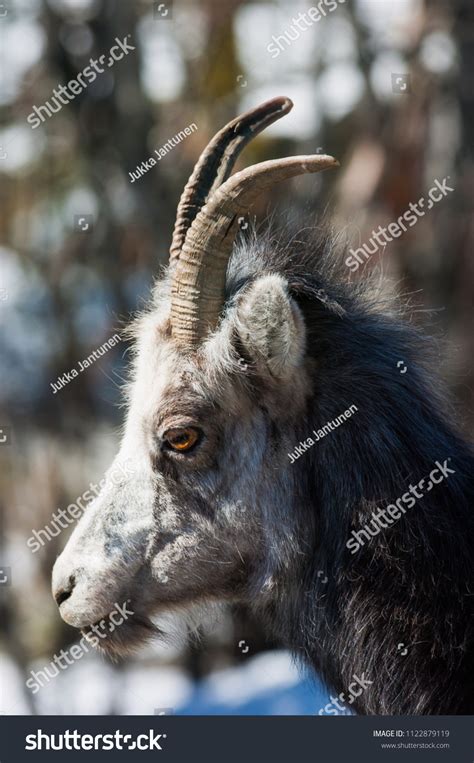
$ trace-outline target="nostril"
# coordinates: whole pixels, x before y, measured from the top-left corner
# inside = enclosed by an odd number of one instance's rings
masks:
[[[75,579],[73,575],[71,575],[68,582],[67,586],[61,587],[55,595],[55,599],[57,603],[58,607],[60,607],[62,603],[68,599],[71,595],[75,585]]]
[[[68,599],[71,595],[72,591],[61,589],[55,596],[56,601],[58,606],[60,607],[62,603]]]

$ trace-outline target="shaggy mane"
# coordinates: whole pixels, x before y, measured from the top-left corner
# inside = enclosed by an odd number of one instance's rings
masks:
[[[336,692],[345,691],[354,674],[372,679],[375,691],[364,691],[352,706],[357,712],[382,714],[465,713],[474,711],[473,611],[474,463],[472,452],[458,434],[453,415],[432,369],[436,356],[433,343],[403,317],[406,311],[395,298],[386,298],[370,277],[349,285],[340,243],[323,229],[310,229],[294,236],[251,233],[251,237],[240,241],[231,260],[228,282],[229,299],[235,298],[246,283],[268,272],[284,275],[306,321],[308,355],[314,359],[313,394],[307,415],[295,423],[295,445],[355,404],[358,412],[301,456],[291,468],[297,470],[302,502],[294,508],[305,531],[305,562],[280,581],[280,606],[269,607],[266,617],[277,633],[284,635],[296,654],[309,661]],[[455,472],[416,502],[413,508],[352,555],[345,546],[351,532],[369,522],[374,510],[392,503],[446,459]],[[408,369],[402,374],[397,364],[401,359]],[[408,646],[402,657],[400,645]],[[295,561],[302,550],[295,548]]]

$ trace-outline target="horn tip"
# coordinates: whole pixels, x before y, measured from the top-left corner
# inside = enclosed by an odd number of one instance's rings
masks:
[[[329,169],[340,166],[340,162],[331,155],[321,154],[314,154],[312,155],[299,157],[304,172],[317,172],[325,169]]]
[[[281,105],[281,111],[285,114],[289,112],[293,108],[294,104],[292,100],[289,97],[285,96],[280,96],[278,99],[274,99],[280,101]]]
[[[322,160],[326,163],[332,166],[340,166],[340,162],[334,157],[330,155],[322,154],[318,154],[317,157],[321,157]]]
[[[267,109],[273,112],[277,110],[283,114],[287,114],[293,108],[294,104],[290,98],[286,96],[277,96],[262,104],[262,107]]]

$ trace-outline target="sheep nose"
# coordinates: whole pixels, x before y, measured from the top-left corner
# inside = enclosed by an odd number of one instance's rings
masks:
[[[63,581],[58,584],[53,594],[59,608],[62,603],[69,599],[73,591],[76,581],[74,575],[70,575],[67,580],[68,581]]]

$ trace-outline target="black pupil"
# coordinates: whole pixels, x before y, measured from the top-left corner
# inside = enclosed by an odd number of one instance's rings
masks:
[[[172,443],[176,445],[184,445],[190,440],[191,436],[190,432],[186,431],[182,433],[177,435],[175,435],[172,439]]]

